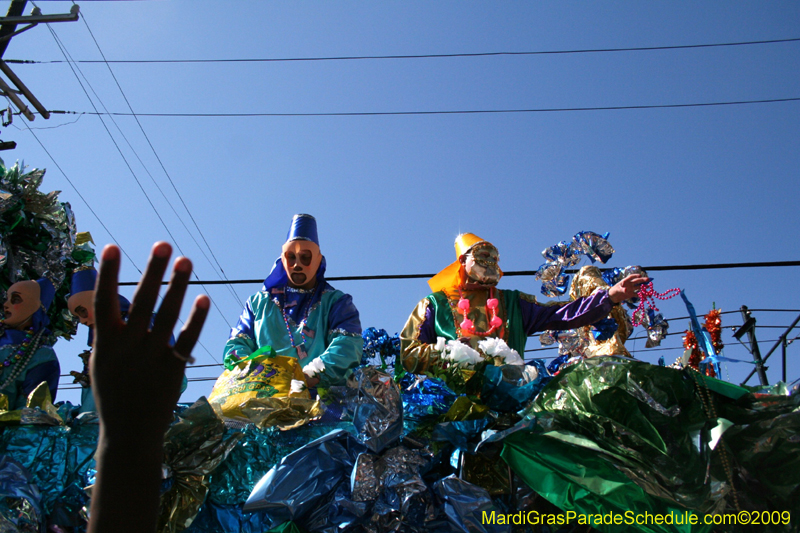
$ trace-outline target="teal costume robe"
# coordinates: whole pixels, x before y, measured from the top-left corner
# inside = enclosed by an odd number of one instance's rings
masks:
[[[322,281],[315,289],[304,290],[285,286],[260,291],[249,298],[236,327],[232,328],[231,337],[225,345],[224,355],[227,362],[246,357],[266,346],[270,346],[278,355],[298,357],[298,351],[292,345],[289,329],[296,346],[303,346],[307,356],[300,359],[300,364],[304,367],[317,358],[321,358],[325,368],[319,376],[320,386],[326,387],[343,384],[351,369],[359,364],[363,350],[363,341],[359,316],[350,296]],[[286,321],[284,317],[282,309],[286,309]]]
[[[8,404],[9,410],[21,409],[26,406],[27,396],[43,381],[47,382],[50,389],[52,400],[55,401],[58,385],[60,370],[58,359],[52,346],[44,344],[37,349],[28,362],[25,369],[11,382],[6,383],[16,367],[14,363],[7,367],[0,366],[0,385],[5,385],[0,388],[0,392],[8,397]],[[0,349],[0,362],[4,361],[18,350],[24,337],[21,332],[8,330],[2,337]],[[20,338],[11,338],[12,335]]]

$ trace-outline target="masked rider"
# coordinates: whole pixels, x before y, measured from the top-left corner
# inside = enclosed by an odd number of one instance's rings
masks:
[[[480,359],[465,358],[459,363],[463,366],[473,365],[485,355],[485,339],[502,339],[510,349],[516,352],[515,359],[524,352],[526,337],[545,330],[565,330],[592,324],[605,318],[615,304],[634,296],[639,285],[648,279],[641,276],[629,276],[607,291],[599,291],[588,297],[580,298],[563,306],[539,304],[533,296],[515,290],[497,289],[496,286],[503,274],[499,266],[499,252],[495,246],[473,234],[467,233],[458,236],[455,242],[457,260],[428,281],[433,292],[419,303],[410,316],[401,334],[401,352],[402,366],[397,366],[398,373],[404,370],[414,373],[422,373],[453,362],[453,353],[469,351],[478,355]],[[473,350],[465,350],[453,341],[457,341]]]
[[[311,215],[299,214],[294,216],[281,255],[276,261],[261,290],[249,298],[236,326],[232,330],[230,339],[225,346],[224,356],[228,362],[244,358],[269,345],[278,355],[297,357],[307,377],[308,387],[342,385],[349,371],[359,363],[363,349],[359,315],[351,296],[333,288],[324,278],[326,262],[320,251],[316,221]]]

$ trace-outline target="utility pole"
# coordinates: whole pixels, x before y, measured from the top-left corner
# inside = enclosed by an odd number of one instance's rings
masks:
[[[748,307],[743,305],[740,310],[744,321],[742,326],[734,333],[734,337],[739,341],[744,334],[747,334],[750,345],[750,350],[755,362],[755,372],[758,373],[759,379],[762,386],[767,386],[768,382],[765,371],[769,368],[764,366],[755,334],[756,318],[752,317]],[[747,380],[753,374],[751,373]]]
[[[53,15],[42,15],[39,7],[34,7],[30,15],[22,16],[27,0],[12,0],[6,16],[0,18],[0,70],[5,76],[16,88],[12,88],[4,78],[0,77],[0,95],[6,96],[24,117],[31,122],[36,118],[19,96],[23,95],[44,119],[48,119],[50,114],[29,89],[16,75],[2,58],[12,38],[17,35],[32,28],[41,23],[77,21],[79,16],[79,5],[73,5],[69,14]],[[13,141],[7,142],[0,141],[0,150],[11,149],[17,145]],[[11,119],[12,112],[9,107],[9,122]],[[18,30],[17,25],[24,24],[25,26]]]

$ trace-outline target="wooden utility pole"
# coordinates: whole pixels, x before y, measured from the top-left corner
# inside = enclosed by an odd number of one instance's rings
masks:
[[[34,7],[30,15],[22,15],[28,0],[12,0],[6,16],[0,18],[0,71],[17,89],[12,88],[6,80],[0,77],[0,94],[7,97],[23,116],[30,121],[34,120],[35,116],[28,108],[20,96],[24,96],[45,120],[50,117],[50,113],[39,101],[28,88],[16,75],[2,58],[11,40],[14,36],[34,27],[40,23],[46,23],[72,21],[78,21],[79,5],[73,5],[69,14],[53,15],[42,15],[39,7]],[[12,141],[8,142],[0,141],[0,150],[15,148],[16,144]],[[17,25],[24,24],[25,26],[18,30]]]

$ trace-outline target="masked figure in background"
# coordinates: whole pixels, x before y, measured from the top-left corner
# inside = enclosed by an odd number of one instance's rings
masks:
[[[262,290],[249,298],[237,324],[232,330],[231,339],[226,343],[224,355],[226,363],[244,360],[268,345],[278,355],[296,357],[302,367],[308,387],[342,385],[349,371],[360,363],[363,347],[359,315],[351,296],[333,288],[324,278],[326,263],[320,251],[316,221],[311,215],[299,214],[294,216],[282,252],[265,281]]]
[[[89,364],[93,342],[93,336],[95,319],[94,314],[94,305],[95,285],[97,277],[97,271],[93,268],[85,268],[74,273],[71,280],[71,291],[67,302],[70,312],[79,319],[80,323],[89,328],[87,343],[90,349],[79,354],[84,364],[82,372],[70,371],[75,383],[79,383],[82,387],[80,413],[96,411],[89,375]],[[127,321],[127,317],[130,306],[130,301],[122,295],[118,295],[120,310],[120,316],[123,321]],[[184,375],[181,393],[187,388],[187,381]],[[174,336],[171,341],[174,345]]]
[[[562,306],[538,304],[533,296],[514,290],[497,290],[496,285],[503,274],[499,266],[499,254],[496,247],[473,234],[467,233],[458,236],[455,242],[457,260],[428,281],[433,293],[419,303],[407,322],[401,334],[402,368],[413,373],[421,373],[450,364],[457,364],[462,367],[471,367],[490,356],[496,363],[521,364],[527,336],[546,330],[565,330],[592,324],[605,318],[615,304],[634,296],[639,285],[648,279],[642,276],[629,276],[607,291],[601,290]]]
[[[44,381],[48,384],[53,402],[56,397],[60,372],[59,362],[52,346],[53,341],[47,328],[49,321],[46,311],[55,296],[55,289],[50,281],[44,278],[37,281],[23,281],[15,283],[8,288],[4,305],[3,331],[0,340],[0,392],[8,398],[8,409],[13,410],[25,407],[28,395]]]

